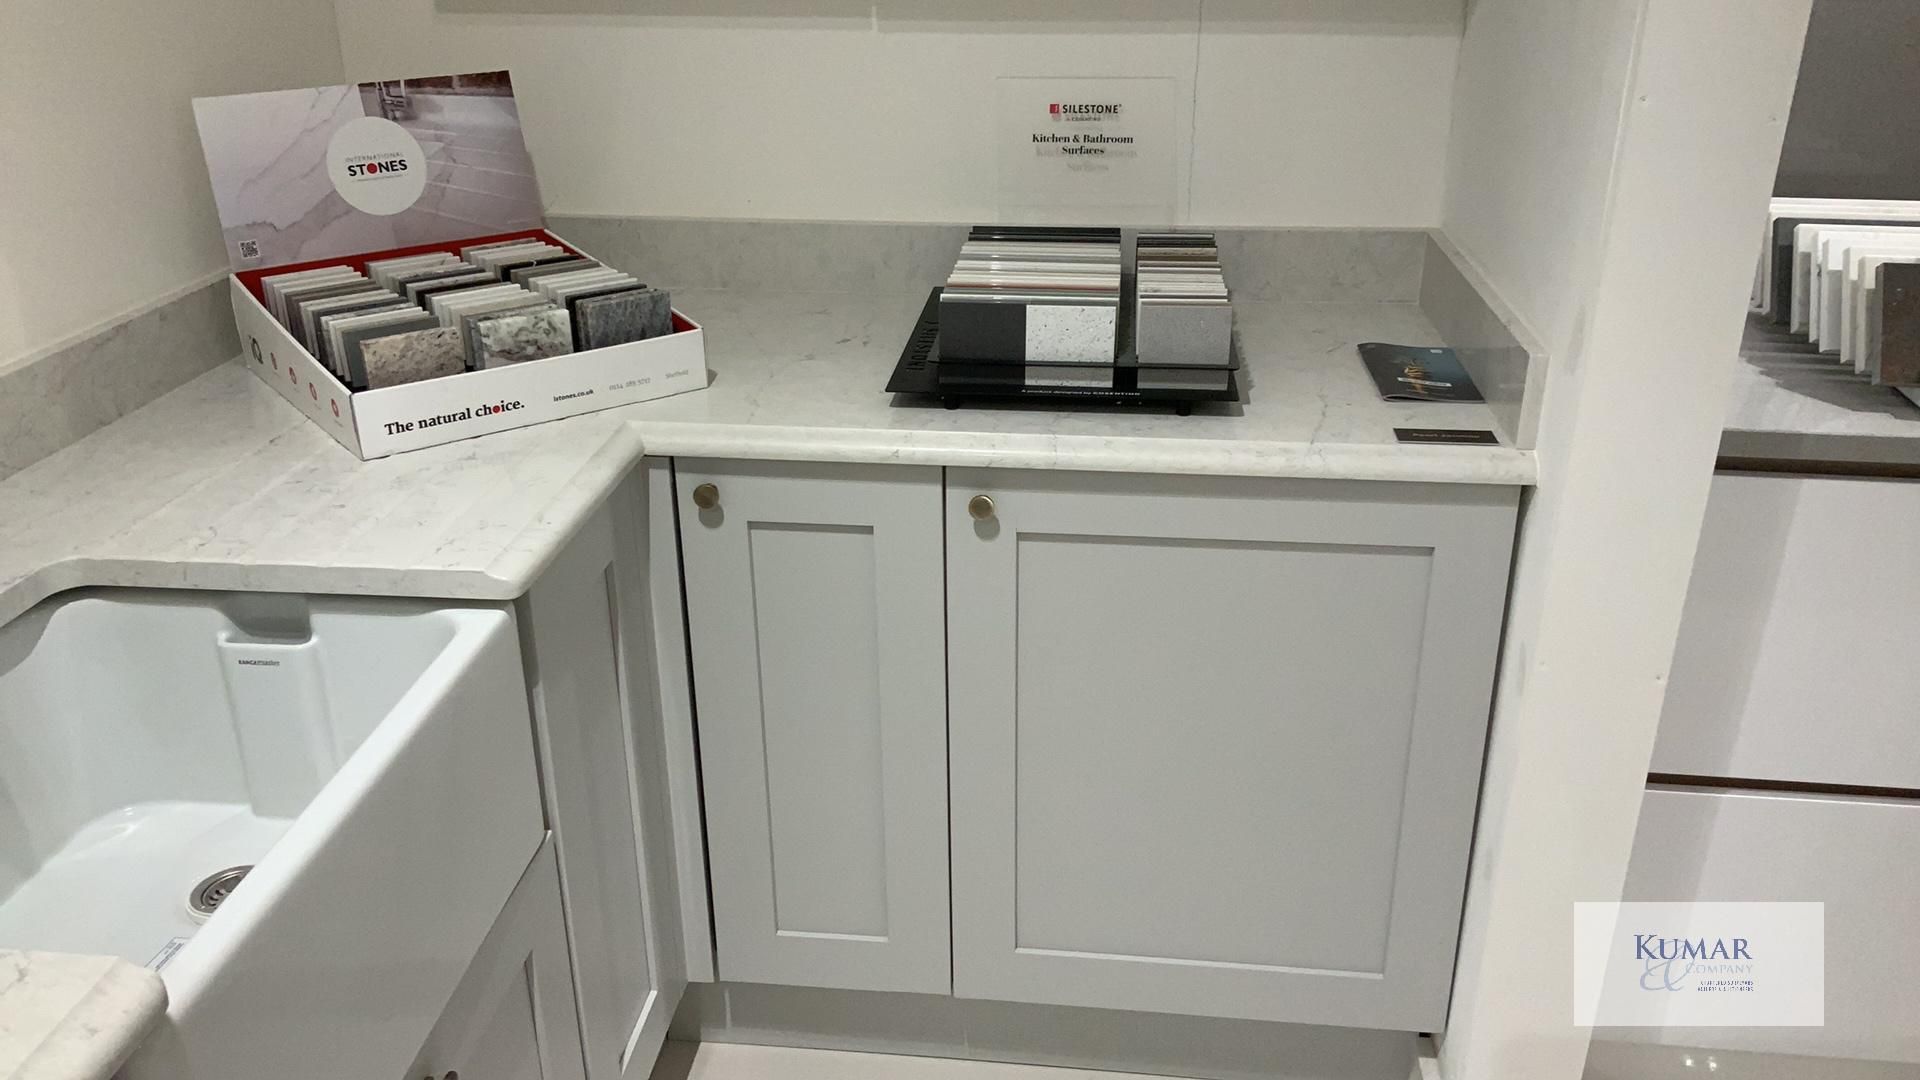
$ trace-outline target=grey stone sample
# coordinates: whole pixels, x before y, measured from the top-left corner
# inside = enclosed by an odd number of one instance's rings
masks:
[[[573,313],[576,323],[577,344],[584,351],[666,335],[672,331],[670,295],[664,290],[644,287],[608,295],[582,298],[575,303]]]
[[[498,318],[529,313],[536,311],[555,310],[556,306],[548,300],[530,299],[507,306],[493,307],[460,316],[460,324],[465,359],[468,370],[481,370],[485,365],[481,354],[479,337],[475,328],[482,322]]]
[[[477,323],[473,329],[479,340],[478,352],[482,368],[493,368],[573,352],[571,321],[565,309],[552,309],[505,316]]]
[[[1137,308],[1135,331],[1136,351],[1140,364],[1165,365],[1184,365],[1225,368],[1230,363],[1233,314],[1232,304],[1224,301],[1143,298]]]

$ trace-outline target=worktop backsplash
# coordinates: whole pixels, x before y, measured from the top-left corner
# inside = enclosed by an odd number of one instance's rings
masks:
[[[31,359],[0,368],[0,481],[237,355],[238,345],[225,279],[212,282]]]
[[[945,282],[969,229],[968,225],[851,223],[581,216],[553,214],[547,219],[553,232],[649,282],[673,289],[781,290],[923,294]],[[1215,229],[1229,286],[1246,300],[1418,302],[1427,234],[1421,230],[1316,229]]]

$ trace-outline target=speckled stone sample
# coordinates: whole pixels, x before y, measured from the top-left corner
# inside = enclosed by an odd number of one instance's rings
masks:
[[[480,323],[496,319],[535,311],[554,310],[555,306],[549,301],[533,299],[485,309],[460,316],[460,324],[465,359],[468,370],[479,370],[485,366],[480,353],[480,341],[475,329]]]
[[[573,352],[571,320],[565,310],[553,309],[506,316],[477,323],[474,328],[478,338],[477,352],[483,368],[493,368]]]
[[[1136,352],[1142,364],[1225,367],[1231,359],[1232,305],[1224,300],[1169,299],[1162,300],[1144,299],[1137,305],[1134,332]]]
[[[1118,308],[1114,305],[1093,306],[1044,304],[1028,304],[1026,311],[1025,336],[1025,358],[1028,363],[1059,364],[1070,363],[1112,364],[1116,357]]]
[[[596,349],[661,336],[672,331],[669,293],[663,290],[644,287],[610,295],[582,298],[575,305],[577,342],[582,349]]]
[[[362,343],[362,352],[369,390],[395,386],[462,372],[466,369],[458,328],[436,327],[430,329],[375,338]]]

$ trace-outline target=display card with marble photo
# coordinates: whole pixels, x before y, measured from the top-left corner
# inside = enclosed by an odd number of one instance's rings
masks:
[[[510,78],[504,71],[194,99],[193,106],[231,266],[237,270],[289,264],[536,228],[544,221],[532,162],[525,147]]]

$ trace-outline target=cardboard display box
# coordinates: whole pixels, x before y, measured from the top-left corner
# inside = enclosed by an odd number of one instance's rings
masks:
[[[194,105],[230,257],[232,302],[247,367],[359,457],[370,459],[702,388],[708,383],[703,330],[676,308],[672,333],[644,340],[371,390],[352,391],[293,338],[263,305],[261,278],[332,264],[364,269],[370,261],[516,239],[543,240],[585,257],[592,255],[545,230],[530,158],[526,154],[507,75],[492,73],[195,100]],[[372,160],[384,168],[356,168]]]

